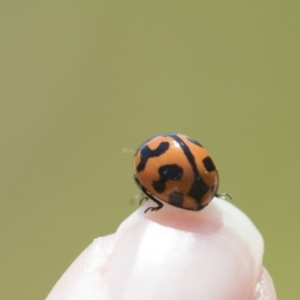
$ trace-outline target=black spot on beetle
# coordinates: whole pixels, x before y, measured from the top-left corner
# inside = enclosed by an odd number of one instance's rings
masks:
[[[169,165],[165,165],[160,167],[159,170],[159,174],[161,179],[168,180],[180,180],[182,177],[183,173],[183,169],[179,166],[175,164],[171,164]]]
[[[203,178],[198,178],[198,179],[194,181],[191,187],[191,188],[187,194],[191,197],[198,201],[196,202],[201,202],[202,197],[206,194],[209,189],[208,185],[201,179]]]
[[[161,193],[164,192],[164,191],[166,187],[166,181],[161,179],[157,180],[159,181],[153,181],[152,185],[155,190],[157,193]]]
[[[176,191],[174,192],[172,192],[169,196],[169,204],[170,204],[177,207],[181,207],[183,206],[184,198],[183,193]]]
[[[204,161],[202,161],[205,167],[208,172],[212,172],[212,171],[216,170],[216,168],[211,158],[212,157],[207,156],[207,157],[202,160]]]
[[[152,185],[156,192],[161,193],[165,190],[166,186],[166,182],[169,180],[175,180],[173,181],[179,180],[182,178],[183,174],[183,169],[179,166],[175,164],[171,164],[169,165],[165,165],[160,167],[158,170],[160,178],[159,180],[155,181],[153,181]]]

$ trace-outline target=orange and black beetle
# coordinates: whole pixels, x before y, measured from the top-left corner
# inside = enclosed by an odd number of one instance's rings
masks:
[[[204,147],[198,142],[192,138],[182,134],[172,134],[157,135],[144,142],[137,150],[135,155],[134,170],[134,179],[144,194],[158,204],[158,207],[149,207],[145,212],[149,210],[156,211],[162,208],[164,202],[183,209],[198,211],[202,209],[215,197],[222,196],[217,193],[219,182],[218,172],[213,161]]]

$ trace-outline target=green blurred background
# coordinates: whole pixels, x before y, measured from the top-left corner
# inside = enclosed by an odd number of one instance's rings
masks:
[[[264,236],[266,245],[264,263],[274,279],[279,299],[299,299],[300,240],[299,235],[299,141],[300,5],[299,1],[60,1],[13,1],[1,0],[0,5],[0,129],[1,147],[0,164],[1,280],[0,299],[44,299],[57,280],[70,264],[94,238],[112,233],[125,218],[138,207],[129,201],[138,191],[132,179],[132,155],[121,153],[124,147],[134,149],[149,136],[163,132],[180,132],[190,135],[206,146],[217,164],[221,178],[220,190],[234,195],[233,203],[249,215]]]

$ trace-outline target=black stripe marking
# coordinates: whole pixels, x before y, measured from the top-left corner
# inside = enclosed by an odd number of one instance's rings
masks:
[[[190,137],[187,137],[187,138],[190,142],[203,148],[203,147],[199,142],[194,139]]]
[[[189,162],[192,168],[194,175],[194,181],[192,184],[191,188],[187,194],[193,198],[199,203],[201,202],[202,198],[206,193],[209,189],[208,185],[205,183],[201,177],[196,165],[195,159],[192,153],[189,148],[179,136],[174,134],[170,134],[172,135],[166,135],[172,137],[174,140],[178,142]]]
[[[141,160],[136,169],[138,173],[144,170],[146,166],[148,159],[152,157],[157,157],[161,155],[167,151],[169,147],[169,142],[161,142],[157,148],[153,150],[150,149],[148,145],[143,146],[140,151],[141,159]]]

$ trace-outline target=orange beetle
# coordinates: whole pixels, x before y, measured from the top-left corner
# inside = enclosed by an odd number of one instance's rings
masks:
[[[145,212],[149,210],[156,211],[163,207],[162,201],[177,207],[189,210],[198,211],[202,209],[215,197],[222,197],[224,194],[217,194],[219,182],[218,172],[214,163],[205,148],[198,142],[192,138],[182,134],[172,134],[157,135],[144,142],[136,151],[134,165],[134,179],[139,187],[146,196],[156,202],[158,206],[154,207],[149,207]]]

